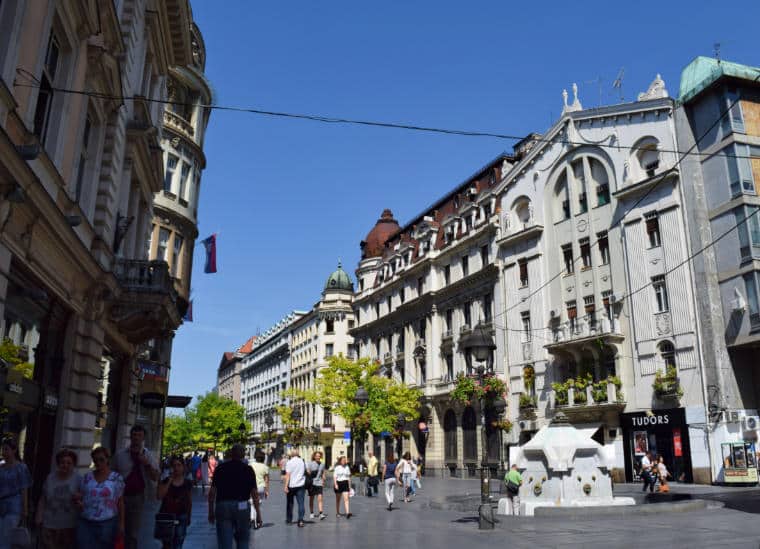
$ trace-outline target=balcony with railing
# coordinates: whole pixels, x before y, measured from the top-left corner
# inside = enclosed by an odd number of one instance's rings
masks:
[[[164,124],[170,128],[185,136],[191,140],[194,138],[194,129],[191,123],[178,114],[167,108],[164,112]]]
[[[574,421],[589,420],[596,420],[610,412],[619,413],[625,409],[626,403],[621,388],[620,380],[616,377],[609,377],[596,382],[591,380],[571,379],[563,383],[553,383],[549,403],[550,408],[556,411],[562,411],[569,418]]]
[[[120,290],[113,300],[110,310],[111,317],[117,324],[121,333],[132,343],[140,343],[174,330],[181,324],[181,317],[178,305],[178,297],[167,263],[163,261],[155,261],[118,259],[114,266],[114,274],[120,284]]]
[[[621,343],[625,338],[619,331],[619,325],[617,319],[610,319],[605,316],[599,317],[588,315],[581,318],[575,318],[562,322],[557,322],[552,325],[552,341],[544,346],[550,352],[573,345],[585,346],[589,341],[600,340],[605,343]]]

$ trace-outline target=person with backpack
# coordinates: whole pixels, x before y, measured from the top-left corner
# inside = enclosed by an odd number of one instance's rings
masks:
[[[507,488],[507,496],[510,502],[510,509],[508,510],[508,514],[519,516],[520,512],[520,500],[519,491],[523,481],[522,477],[516,464],[513,464],[511,468],[505,476],[504,480]]]
[[[309,498],[310,519],[315,519],[314,508],[314,500],[317,499],[318,515],[319,520],[324,520],[326,516],[323,511],[323,489],[326,478],[326,470],[325,465],[322,461],[322,452],[316,451],[311,455],[311,460],[308,465],[307,471],[311,477],[312,485],[308,490]]]
[[[394,454],[390,453],[387,458],[386,462],[383,466],[382,474],[385,491],[385,495],[388,505],[387,510],[392,512],[392,507],[394,500],[394,496],[395,486],[397,482],[397,477],[396,473],[397,469],[397,465]]]

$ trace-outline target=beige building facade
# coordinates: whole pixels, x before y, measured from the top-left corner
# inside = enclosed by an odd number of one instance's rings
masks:
[[[145,354],[149,340],[170,337],[182,319],[178,294],[166,262],[148,260],[145,246],[154,216],[153,195],[162,189],[163,104],[154,100],[167,99],[166,83],[171,68],[192,64],[191,13],[187,1],[126,0],[94,3],[31,0],[0,3],[0,334],[20,346],[20,357],[34,365],[30,378],[19,377],[15,370],[0,366],[3,387],[2,404],[9,412],[2,419],[3,431],[18,436],[34,478],[33,497],[35,501],[57,449],[64,445],[78,453],[80,466],[88,466],[90,449],[97,443],[115,449],[124,445],[130,428],[138,419],[142,372],[137,359]],[[72,93],[62,90],[86,90],[93,93]]]

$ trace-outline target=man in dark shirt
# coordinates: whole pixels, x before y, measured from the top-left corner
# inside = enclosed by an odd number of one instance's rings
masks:
[[[215,471],[209,494],[209,514],[208,519],[211,524],[216,523],[218,549],[232,549],[232,540],[235,540],[237,549],[248,549],[250,536],[250,516],[249,499],[252,499],[256,511],[257,523],[259,527],[263,524],[260,508],[260,503],[254,470],[242,461],[246,451],[243,446],[238,444],[233,446],[229,452],[229,459],[218,465]]]

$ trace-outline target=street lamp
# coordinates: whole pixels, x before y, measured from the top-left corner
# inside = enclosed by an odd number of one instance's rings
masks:
[[[481,364],[475,367],[475,372],[482,384],[486,375],[493,373],[493,351],[497,348],[489,329],[480,322],[469,335],[465,336],[460,344],[465,351],[469,363],[472,357]],[[481,503],[479,511],[479,529],[494,529],[493,519],[488,520],[484,517],[492,517],[493,513],[490,503],[489,483],[487,471],[488,467],[486,421],[486,401],[484,397],[480,402],[482,437],[482,459],[480,471],[481,485]],[[503,411],[506,404],[503,400],[498,399],[502,403],[498,405]],[[497,405],[494,401],[494,408],[497,409]]]
[[[363,412],[364,408],[367,404],[369,400],[369,395],[367,391],[363,386],[359,386],[355,394],[354,399],[360,408],[361,412]],[[361,457],[363,449],[363,440],[358,436],[358,459],[357,458],[357,452],[354,450],[354,461],[361,461]]]
[[[294,406],[292,411],[291,418],[295,425],[294,430],[294,445],[297,446],[301,443],[299,432],[295,429],[299,429],[302,416],[300,408]]]
[[[403,428],[406,422],[406,416],[402,413],[397,413],[397,419],[396,424],[398,433],[399,433],[398,437],[397,448],[396,452],[398,455],[398,459],[400,459],[403,447]]]
[[[274,420],[271,411],[266,411],[264,418],[264,422],[267,427],[268,433],[268,443],[271,451],[271,441],[272,437]],[[271,458],[270,463],[271,465]]]

